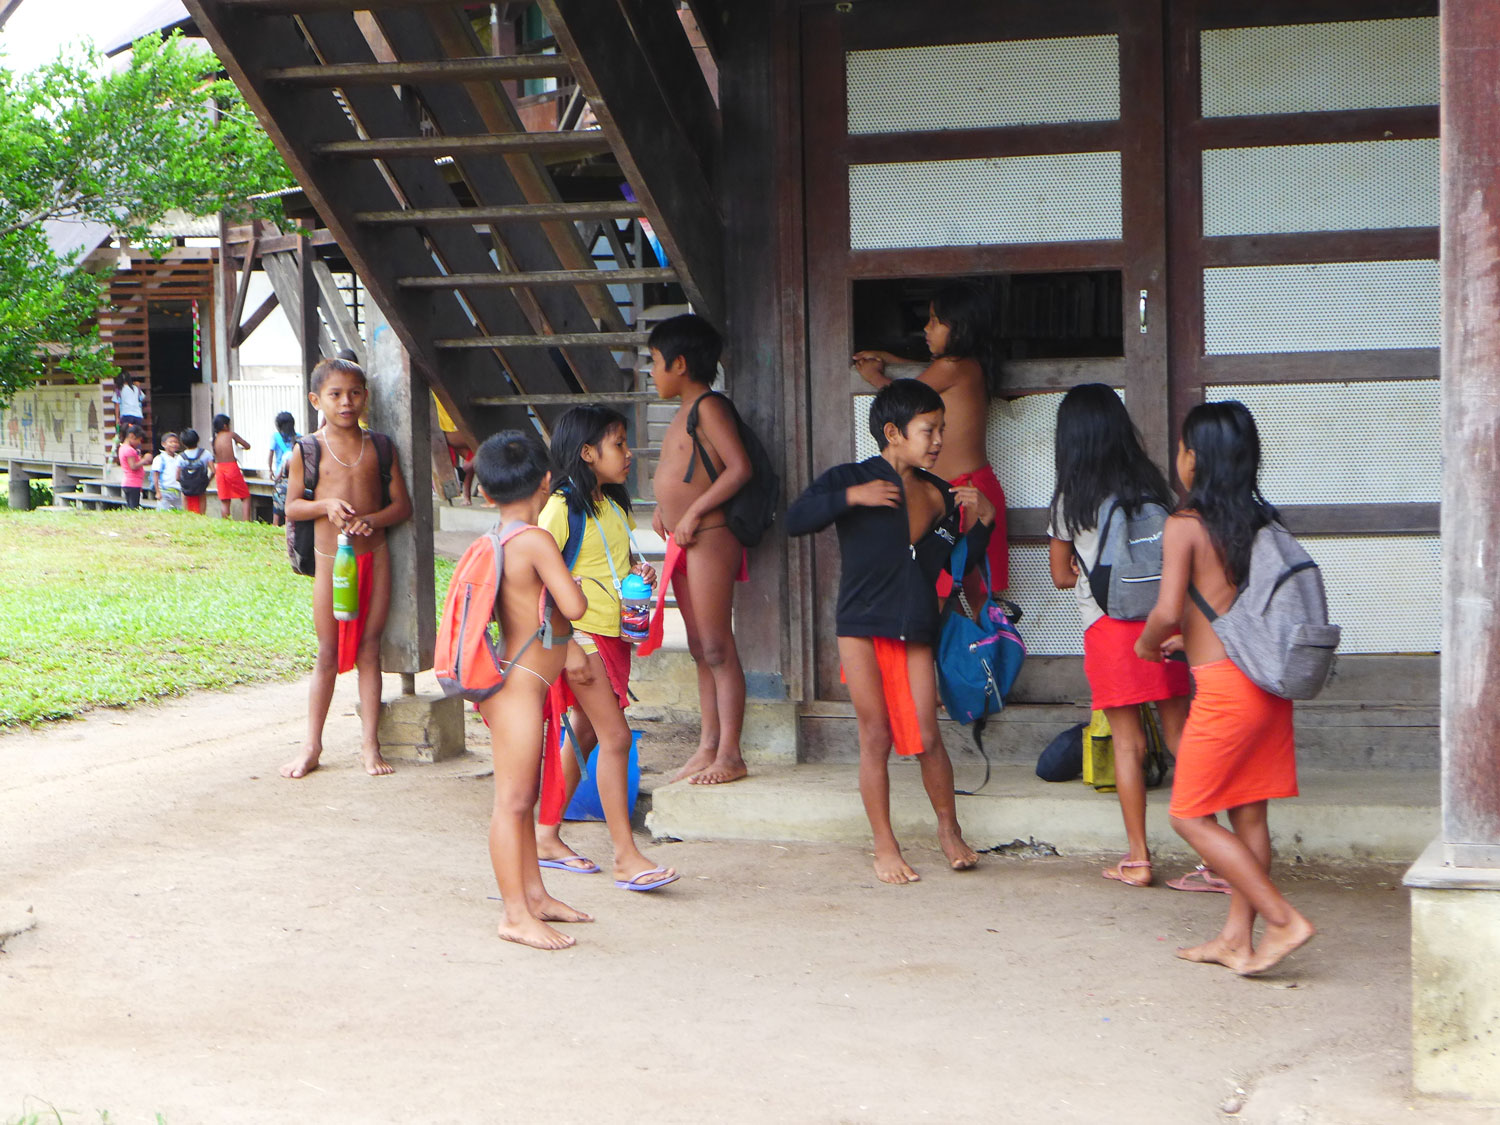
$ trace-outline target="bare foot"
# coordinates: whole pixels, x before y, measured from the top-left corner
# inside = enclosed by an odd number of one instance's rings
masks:
[[[297,757],[280,767],[280,775],[285,778],[292,779],[301,778],[318,769],[321,749],[304,748],[301,754]]]
[[[737,756],[724,762],[717,760],[691,777],[689,783],[695,785],[713,785],[730,783],[744,778],[749,775],[743,759]]]
[[[1194,947],[1181,947],[1176,950],[1176,956],[1181,959],[1196,963],[1222,965],[1240,973],[1250,961],[1251,951],[1248,946],[1234,945],[1219,935],[1213,939]]]
[[[528,902],[528,908],[534,917],[544,922],[573,923],[589,923],[595,920],[591,914],[573,908],[549,895],[534,903]]]
[[[972,869],[978,864],[979,856],[963,839],[960,833],[955,829],[951,833],[939,832],[939,842],[952,870],[959,871]]]
[[[543,921],[529,915],[515,923],[502,921],[497,928],[497,934],[501,939],[538,949],[551,951],[567,948],[576,944],[575,939],[557,931]]]
[[[372,776],[380,776],[394,774],[394,768],[388,764],[381,754],[378,746],[362,749],[363,763],[367,773]]]
[[[895,854],[887,855],[877,852],[874,861],[874,868],[878,878],[883,882],[898,885],[920,881],[920,877],[905,861],[898,850]]]
[[[716,747],[704,747],[700,746],[680,769],[672,775],[670,782],[676,782],[695,775],[714,763],[716,755]]]
[[[1306,918],[1294,910],[1292,919],[1286,924],[1281,926],[1267,925],[1257,948],[1247,964],[1235,971],[1244,976],[1257,975],[1270,969],[1291,953],[1307,943],[1316,934],[1316,930]]]

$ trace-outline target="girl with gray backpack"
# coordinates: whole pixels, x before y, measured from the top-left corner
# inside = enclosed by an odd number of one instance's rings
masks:
[[[1258,488],[1260,445],[1254,420],[1243,403],[1201,403],[1186,416],[1177,455],[1177,473],[1189,494],[1165,525],[1160,593],[1135,650],[1143,660],[1160,660],[1185,651],[1197,689],[1178,749],[1170,810],[1172,826],[1232,888],[1227,918],[1217,937],[1177,953],[1183,960],[1224,965],[1245,976],[1265,971],[1312,938],[1316,930],[1271,883],[1267,801],[1298,795],[1291,698],[1309,698],[1326,678],[1339,630],[1328,623],[1319,570],[1281,525]],[[1266,923],[1258,944],[1252,941],[1256,916]],[[1228,811],[1229,828],[1216,819],[1220,811]]]
[[[1174,753],[1188,712],[1189,674],[1181,662],[1149,663],[1135,656],[1135,646],[1157,597],[1162,571],[1161,533],[1174,498],[1160,469],[1148,458],[1124,404],[1111,387],[1095,383],[1070,389],[1058,409],[1055,446],[1056,483],[1050,511],[1050,572],[1057,588],[1074,588],[1084,629],[1084,668],[1092,696],[1092,709],[1106,712],[1112,737],[1117,789],[1129,852],[1103,875],[1131,887],[1148,887],[1154,879],[1146,838],[1146,778],[1147,734],[1142,722],[1141,704],[1156,703],[1167,748]]]

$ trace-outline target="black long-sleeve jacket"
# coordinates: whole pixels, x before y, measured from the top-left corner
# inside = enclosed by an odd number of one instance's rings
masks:
[[[839,636],[884,637],[931,645],[936,643],[939,631],[939,607],[934,587],[960,537],[960,510],[947,481],[918,469],[918,475],[939,489],[946,501],[945,515],[917,544],[910,543],[904,486],[897,471],[882,457],[874,456],[864,461],[836,466],[819,477],[788,509],[784,524],[789,535],[812,534],[836,522],[841,554],[841,573],[836,615],[836,631]],[[902,504],[895,508],[848,505],[846,489],[875,480],[888,480],[902,489]],[[969,570],[983,559],[992,528],[976,521],[967,534]]]

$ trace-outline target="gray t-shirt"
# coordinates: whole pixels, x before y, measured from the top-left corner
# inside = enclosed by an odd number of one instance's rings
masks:
[[[1050,538],[1071,543],[1079,558],[1083,559],[1086,567],[1091,567],[1096,564],[1101,547],[1097,528],[1080,531],[1075,537],[1070,535],[1061,514],[1063,504],[1060,496],[1058,505],[1049,515],[1048,534]],[[1084,631],[1105,615],[1093,597],[1086,574],[1080,574],[1074,588]]]

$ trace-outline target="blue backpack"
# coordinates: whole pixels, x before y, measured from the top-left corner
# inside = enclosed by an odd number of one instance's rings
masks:
[[[974,790],[958,791],[967,795],[981,790],[990,777],[990,762],[981,742],[987,717],[1000,711],[1025,659],[1026,647],[1015,626],[1021,612],[1012,604],[996,598],[990,590],[990,575],[987,561],[981,566],[987,594],[977,621],[962,612],[957,598],[967,561],[967,542],[961,539],[949,560],[955,586],[942,615],[936,658],[939,693],[944,706],[952,720],[970,725],[975,744],[985,761],[985,778]]]

